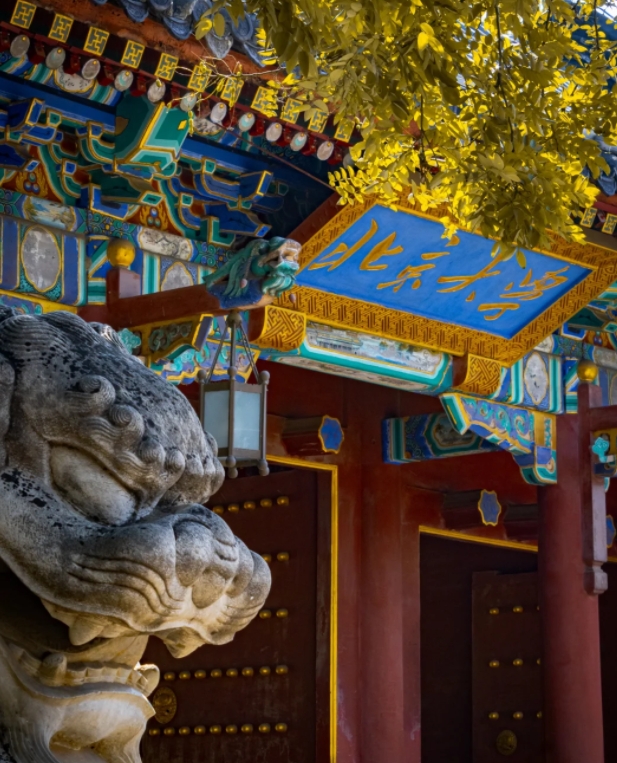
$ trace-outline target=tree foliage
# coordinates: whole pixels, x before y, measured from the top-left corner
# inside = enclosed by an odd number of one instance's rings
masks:
[[[335,108],[338,117],[355,118],[363,139],[353,150],[354,166],[334,172],[330,180],[346,204],[372,195],[391,205],[403,194],[409,194],[426,209],[446,202],[462,226],[502,241],[502,256],[511,256],[519,246],[548,247],[549,229],[570,240],[582,240],[582,232],[571,217],[592,204],[597,189],[581,173],[586,165],[594,176],[607,167],[589,131],[617,144],[617,99],[611,91],[617,72],[617,48],[607,35],[604,0],[572,2],[562,0],[262,0],[235,0],[225,3],[234,15],[247,8],[259,16],[267,39],[288,72],[302,72],[292,87],[309,99],[308,108]]]

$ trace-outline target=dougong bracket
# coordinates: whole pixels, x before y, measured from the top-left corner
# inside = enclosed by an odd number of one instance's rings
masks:
[[[462,435],[471,432],[497,447],[510,452],[521,469],[522,475],[526,482],[537,485],[555,484],[557,480],[556,443],[555,415],[525,409],[455,393],[441,395],[442,403],[458,433]]]

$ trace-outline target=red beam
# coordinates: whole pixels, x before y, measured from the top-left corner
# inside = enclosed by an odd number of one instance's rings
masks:
[[[140,295],[141,279],[138,274],[123,268],[111,268],[107,275],[107,301],[105,305],[90,305],[80,309],[79,314],[84,320],[106,323],[115,329],[128,328],[150,323],[181,319],[200,314],[219,316],[229,314],[230,307],[221,307],[219,299],[207,291],[206,285],[195,285],[147,295]],[[271,303],[273,298],[265,296],[258,303],[234,306],[239,310],[253,310]]]

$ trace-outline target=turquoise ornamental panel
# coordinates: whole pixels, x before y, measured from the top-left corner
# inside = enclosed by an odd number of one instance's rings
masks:
[[[512,338],[590,274],[591,268],[553,255],[525,250],[527,268],[521,268],[515,258],[502,262],[490,256],[493,242],[477,235],[459,232],[458,243],[451,245],[442,237],[443,225],[438,221],[376,205],[369,209],[304,267],[297,279],[298,286],[308,287],[477,331],[486,332],[507,340]]]

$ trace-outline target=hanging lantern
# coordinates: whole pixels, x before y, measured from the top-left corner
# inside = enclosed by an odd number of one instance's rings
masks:
[[[120,92],[124,92],[129,89],[132,85],[134,80],[134,75],[131,71],[127,70],[121,70],[114,78],[114,88]]]
[[[88,81],[96,80],[101,70],[101,62],[93,58],[86,61],[82,67],[81,72],[82,78]]]
[[[60,47],[56,47],[51,50],[47,53],[45,61],[45,65],[51,70],[55,70],[60,69],[63,65],[66,59],[66,51]]]
[[[217,125],[221,126],[226,115],[228,110],[227,104],[221,101],[214,103],[211,109],[209,116],[210,121]]]
[[[335,145],[332,141],[327,140],[322,142],[317,149],[317,158],[322,161],[327,161],[331,157],[334,152]]]
[[[251,112],[247,112],[238,118],[237,125],[240,132],[246,132],[250,130],[254,126],[256,119],[255,115]]]
[[[308,139],[308,133],[302,131],[295,134],[290,143],[290,147],[292,151],[296,152],[300,151],[304,148],[307,143]]]
[[[148,86],[147,92],[147,97],[150,102],[155,104],[159,102],[164,98],[166,91],[166,86],[161,80],[157,79]]]
[[[283,128],[280,122],[271,122],[268,126],[265,132],[265,136],[267,141],[271,143],[276,143],[281,137],[283,133]]]
[[[214,437],[218,445],[218,458],[227,469],[228,478],[238,477],[238,467],[257,466],[260,475],[265,476],[270,472],[266,459],[266,402],[269,373],[257,371],[240,316],[237,311],[232,311],[227,317],[225,328],[208,372],[200,372],[199,379],[201,386],[201,422],[205,430]],[[238,335],[258,384],[249,384],[237,380],[237,347]],[[229,330],[230,332],[230,354],[227,380],[212,382],[212,376]]]
[[[10,53],[13,58],[20,59],[26,55],[30,46],[30,39],[24,35],[18,35],[12,41],[10,47]]]

